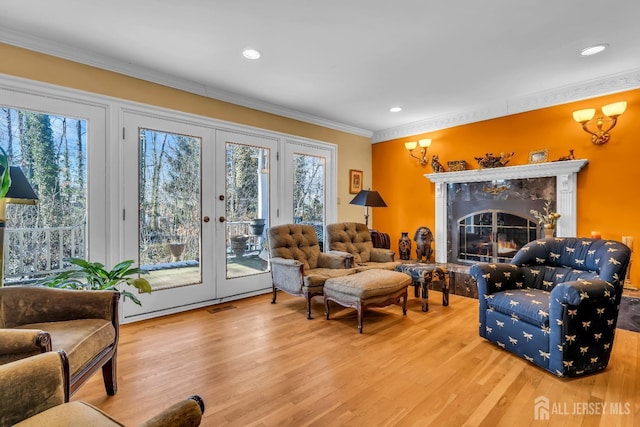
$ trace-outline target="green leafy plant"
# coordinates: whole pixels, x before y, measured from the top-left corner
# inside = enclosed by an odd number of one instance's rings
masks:
[[[0,167],[2,168],[2,172],[0,175],[0,198],[4,198],[8,192],[11,185],[10,170],[8,162],[8,157],[4,149],[0,147]]]
[[[107,271],[102,263],[92,263],[80,258],[68,258],[64,260],[78,267],[70,270],[64,271],[54,276],[42,280],[41,284],[49,287],[82,290],[113,290],[118,292],[123,296],[123,300],[129,298],[138,305],[141,305],[140,300],[132,293],[126,290],[120,290],[117,286],[123,283],[133,287],[144,293],[151,293],[151,285],[146,279],[139,277],[132,277],[130,276],[141,274],[149,274],[146,270],[138,268],[131,268],[134,260],[126,260],[114,266],[112,270]]]
[[[544,207],[544,212],[542,213],[536,210],[530,210],[530,212],[538,221],[542,225],[546,228],[555,228],[557,224],[557,220],[562,216],[559,213],[551,211],[551,201],[547,200]]]

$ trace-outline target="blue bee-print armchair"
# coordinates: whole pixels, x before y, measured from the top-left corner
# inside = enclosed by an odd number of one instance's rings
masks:
[[[551,238],[533,241],[522,247],[510,263],[483,263],[472,266],[471,274],[478,282],[480,335],[492,342],[559,376],[578,376],[606,369],[612,348],[623,283],[630,257],[630,248],[616,241],[582,238]]]

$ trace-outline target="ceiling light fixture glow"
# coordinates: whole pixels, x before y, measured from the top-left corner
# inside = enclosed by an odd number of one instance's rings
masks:
[[[247,48],[243,50],[242,54],[246,59],[255,60],[260,58],[261,57],[261,53],[257,50],[251,48]]]
[[[608,46],[607,44],[601,44],[593,46],[592,46],[582,49],[581,54],[583,56],[589,56],[597,54],[605,50]]]
[[[394,113],[402,111],[402,107],[400,106],[394,106],[389,109],[390,112]]]

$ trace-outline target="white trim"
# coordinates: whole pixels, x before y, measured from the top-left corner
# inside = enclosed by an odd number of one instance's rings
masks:
[[[440,173],[425,174],[424,176],[435,184],[435,262],[447,262],[447,251],[448,231],[447,220],[448,216],[447,189],[447,184],[452,183],[479,182],[487,181],[532,178],[556,176],[556,210],[562,214],[558,221],[557,228],[557,235],[565,237],[575,236],[577,232],[577,174],[589,161],[585,159],[504,167]]]
[[[92,52],[71,48],[62,44],[18,32],[0,28],[0,41],[15,46],[110,71],[210,98],[261,111],[348,133],[370,138],[374,133],[370,130],[364,129],[330,120],[253,98],[248,97],[215,88],[145,67],[134,65],[130,63],[102,55],[97,55]]]
[[[372,143],[387,141],[395,139],[477,122],[558,105],[599,96],[640,88],[640,70],[636,69],[627,72],[605,76],[595,79],[531,94],[520,96],[497,103],[483,105],[467,111],[452,113],[386,129],[375,131],[372,138]]]

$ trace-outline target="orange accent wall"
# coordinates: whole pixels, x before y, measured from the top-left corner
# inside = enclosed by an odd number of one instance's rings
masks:
[[[381,193],[389,208],[374,208],[373,228],[390,233],[393,249],[397,250],[397,242],[402,231],[414,232],[422,224],[435,230],[435,185],[423,176],[432,172],[430,163],[423,167],[404,149],[404,142],[432,137],[433,142],[428,151],[429,159],[435,154],[446,168],[447,161],[466,160],[468,169],[477,169],[476,157],[482,157],[485,153],[516,152],[508,166],[527,164],[529,151],[548,148],[550,161],[565,155],[573,148],[576,159],[588,159],[589,163],[578,175],[578,236],[590,236],[592,230],[600,231],[604,239],[620,240],[623,235],[633,237],[635,247],[640,251],[640,169],[639,165],[640,145],[640,89],[620,93],[456,127],[374,144],[372,150],[373,188]],[[572,118],[572,111],[584,108],[599,108],[603,105],[622,100],[627,101],[627,109],[611,132],[610,142],[600,146],[592,144],[590,138]],[[635,255],[632,259],[631,278],[635,287],[640,286],[640,266]]]

